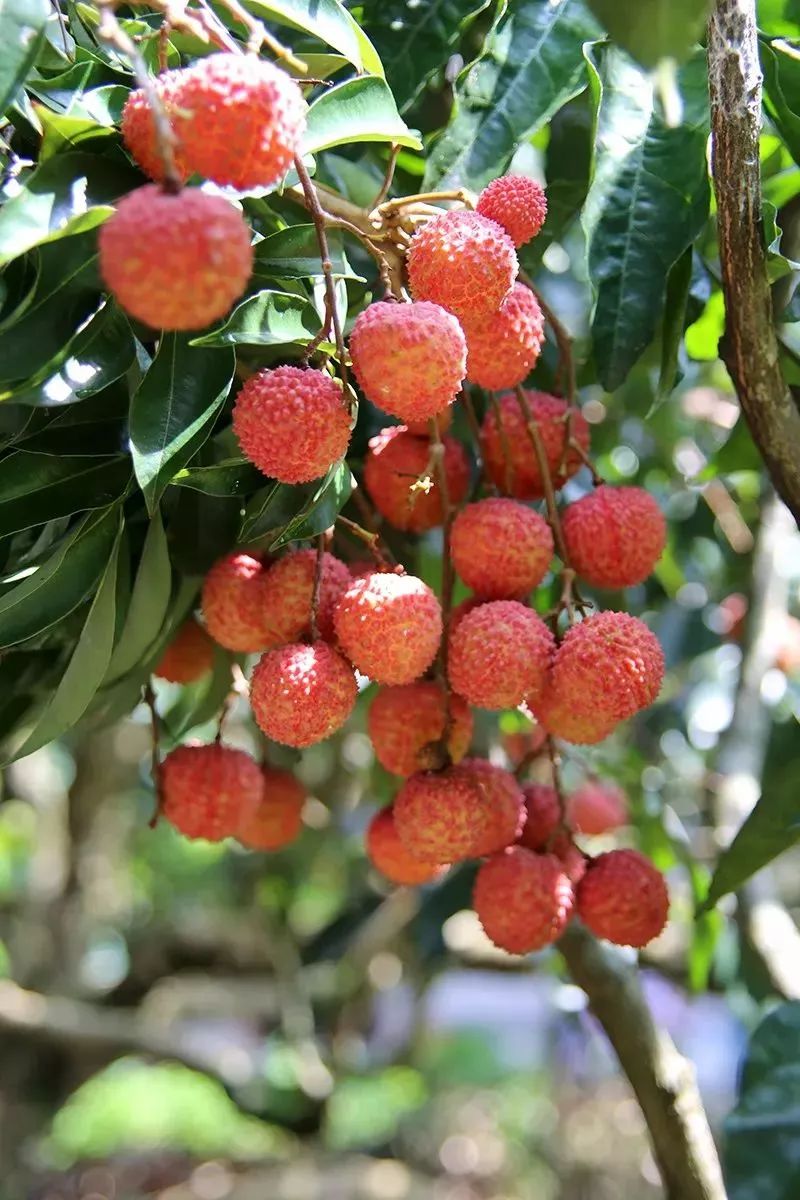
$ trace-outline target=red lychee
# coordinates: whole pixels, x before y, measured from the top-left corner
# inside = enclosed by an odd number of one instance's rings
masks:
[[[553,635],[543,621],[530,609],[515,601],[493,601],[481,605],[464,616],[450,635],[448,654],[448,677],[454,690],[475,706],[488,709],[514,708],[543,689],[555,644]]]
[[[425,438],[412,435],[404,425],[385,428],[370,440],[364,464],[364,484],[377,511],[396,528],[414,533],[420,533],[443,523],[443,514],[440,490],[434,478],[429,441]],[[456,506],[465,498],[470,482],[469,460],[461,444],[451,437],[444,437],[444,467],[450,503]]]
[[[445,697],[442,687],[434,681],[419,681],[407,685],[381,688],[377,692],[368,711],[367,730],[378,760],[385,769],[397,775],[406,776],[436,766],[439,752],[438,744],[444,732],[446,710]],[[461,698],[453,693],[450,698],[450,725],[447,746],[451,760],[458,763],[467,751],[471,740],[473,724],[471,710]]]
[[[161,181],[165,172],[164,161],[160,151],[151,106],[146,93],[141,88],[129,92],[121,117],[121,132],[126,147],[144,173],[154,180]],[[169,70],[150,81],[152,88],[171,122],[177,103],[177,97],[185,72],[181,70]],[[173,149],[174,164],[180,179],[185,180],[191,173],[191,169],[184,160],[182,150],[176,139]]]
[[[449,629],[450,639],[465,616],[487,602],[483,598],[476,596],[469,596],[453,607],[450,614]]]
[[[512,774],[485,759],[468,757],[462,764],[472,775],[483,797],[485,803],[489,805],[491,817],[489,827],[484,835],[478,837],[473,845],[472,856],[477,857],[492,854],[505,848],[515,842],[519,836],[525,819],[525,805],[522,789]]]
[[[512,240],[496,222],[471,211],[453,210],[436,215],[415,233],[407,257],[408,274],[411,292],[415,299],[433,301],[458,316],[470,320],[497,310],[511,289],[518,270],[517,256]]]
[[[431,664],[436,654],[442,634],[442,617],[440,605],[433,591],[421,580],[413,576],[377,572],[352,581],[338,602],[334,615],[335,630],[342,650],[361,673],[379,683],[402,684],[415,682]]]
[[[395,797],[394,814],[398,835],[410,854],[422,861],[432,863],[455,862],[473,856],[476,847],[492,836],[495,826],[496,814],[491,799],[478,784],[474,773],[460,764],[438,772],[424,772],[413,775],[405,781]]]
[[[627,823],[627,798],[625,792],[612,782],[589,779],[569,796],[567,802],[567,819],[570,826],[575,832],[590,835],[601,835],[619,828]]]
[[[169,682],[186,685],[199,679],[211,670],[214,659],[214,644],[207,632],[191,617],[180,628],[165,650],[153,672],[154,675]]]
[[[494,944],[512,954],[525,954],[540,949],[556,940],[563,931],[572,913],[574,902],[573,888],[560,860],[554,855],[539,855],[521,846],[514,846],[490,858],[478,871],[473,892],[473,905],[485,932]]]
[[[260,371],[245,382],[237,397],[233,413],[233,428],[244,455],[266,475],[286,483],[308,482],[323,476],[330,466],[344,456],[350,439],[350,417],[344,404],[340,385],[323,371],[286,365]]]
[[[521,844],[534,851],[542,851],[546,849],[550,840],[556,832],[561,821],[561,814],[558,796],[554,787],[543,784],[529,784],[523,788],[526,816],[525,823],[519,838]]]
[[[547,206],[545,191],[536,181],[522,175],[506,175],[493,180],[479,195],[476,208],[478,213],[497,222],[510,236],[516,247],[520,247],[538,234],[546,218]]]
[[[353,709],[357,695],[357,683],[352,669],[342,656],[326,643],[319,641],[311,645],[298,643],[282,646],[263,655],[253,672],[250,699],[254,717],[264,733],[274,741],[298,748],[306,747],[329,737],[343,725]]]
[[[316,550],[292,551],[276,561],[268,570],[264,580],[263,599],[265,615],[281,642],[296,642],[309,635],[311,630],[311,608],[317,556]],[[333,612],[339,599],[353,579],[347,565],[331,554],[323,552],[317,623],[320,636],[328,642],[334,641]]]
[[[243,821],[247,821],[257,809],[264,793],[264,783],[260,766],[244,751],[214,743],[209,745],[189,744],[176,748],[162,761],[160,773],[161,810],[165,818],[180,832],[188,837],[218,841],[234,835]]]
[[[302,826],[302,811],[306,795],[305,788],[291,772],[265,765],[262,769],[264,793],[259,805],[237,828],[236,837],[246,847],[253,850],[270,851],[277,850],[292,843],[300,833]]]
[[[664,877],[650,861],[636,850],[624,849],[605,853],[590,861],[577,892],[577,911],[581,919],[595,935],[617,944],[641,948],[659,935],[668,921],[669,897]]]
[[[225,556],[214,565],[205,578],[202,593],[202,612],[208,632],[216,642],[231,651],[250,653],[264,650],[281,640],[269,623],[264,604],[264,588],[265,568],[260,560],[249,555],[240,553]]]
[[[483,599],[515,599],[525,595],[542,582],[553,556],[553,538],[549,525],[537,512],[512,499],[490,497],[464,507],[453,522],[451,533],[451,555],[454,567],[465,584]]]
[[[540,499],[544,494],[543,482],[534,450],[517,396],[512,393],[498,397],[499,415],[492,406],[487,410],[481,429],[481,440],[485,465],[494,483],[503,491],[519,499]],[[582,460],[577,451],[564,446],[567,436],[589,452],[589,428],[580,411],[559,398],[540,392],[526,391],[531,413],[538,426],[554,485],[557,489],[581,468]]]
[[[166,193],[156,184],[148,184],[126,195],[99,231],[99,265],[104,284],[128,313],[152,328],[177,331],[201,329],[226,314],[235,300],[244,292],[251,273],[253,256],[250,229],[239,211],[225,199],[188,187],[176,194]]]
[[[498,311],[479,321],[465,322],[464,329],[467,342],[467,379],[490,391],[513,387],[523,382],[538,360],[544,341],[544,319],[538,302],[532,291],[522,283],[516,283]]]
[[[422,421],[409,421],[405,422],[405,426],[408,432],[418,437],[430,438],[430,420],[424,420]],[[446,432],[451,427],[452,423],[454,408],[454,404],[447,407],[447,408],[436,414],[438,427],[440,435]]]
[[[617,719],[603,712],[585,710],[577,711],[572,707],[571,695],[558,695],[552,687],[548,686],[542,694],[531,703],[531,708],[541,727],[551,735],[573,744],[588,745],[599,743],[609,736],[619,723]]]
[[[577,846],[569,833],[563,832],[555,835],[549,850],[562,862],[564,871],[575,888],[587,872],[588,858]]]
[[[426,883],[436,878],[446,870],[446,866],[421,861],[413,857],[400,839],[396,829],[393,805],[376,812],[369,825],[366,836],[366,850],[372,865],[391,882],[401,886],[414,886]]]
[[[570,565],[590,584],[597,587],[618,589],[640,584],[651,574],[663,551],[666,539],[666,522],[656,500],[641,488],[600,486],[594,491],[566,508],[562,517],[562,524]]]
[[[548,733],[538,724],[530,722],[512,732],[503,732],[501,727],[501,745],[512,767],[517,768],[526,759],[530,760],[542,751]]]
[[[466,342],[457,318],[438,305],[429,302],[401,303],[378,301],[365,308],[355,320],[349,342],[355,375],[364,393],[373,404],[402,420],[424,421],[447,409],[457,396],[466,372]]]

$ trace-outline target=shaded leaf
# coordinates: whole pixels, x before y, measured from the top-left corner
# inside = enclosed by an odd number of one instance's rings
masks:
[[[414,149],[422,149],[422,143],[417,135],[410,130],[400,116],[391,92],[384,80],[376,76],[362,76],[337,85],[323,92],[309,107],[307,128],[302,144],[303,154],[314,154],[333,146],[361,142],[391,142]]]
[[[668,396],[676,385],[680,348],[682,344],[686,321],[688,300],[693,271],[693,252],[690,245],[670,271],[667,281],[661,342],[661,364],[655,402],[660,403]]]
[[[274,550],[294,540],[304,540],[314,537],[331,526],[351,495],[354,481],[346,462],[342,461],[332,466],[309,500],[285,528],[279,537],[268,548]]]
[[[253,279],[271,281],[277,279],[304,278],[315,278],[323,275],[319,250],[314,226],[310,224],[292,226],[270,235],[255,246]],[[328,231],[328,244],[334,277],[357,279],[363,278],[354,273],[344,257],[341,236],[335,231]]]
[[[143,548],[122,633],[115,648],[104,680],[106,684],[114,681],[133,669],[147,657],[147,652],[158,637],[168,610],[171,592],[172,575],[166,539],[160,514],[156,512],[151,520]]]
[[[247,504],[237,540],[245,544],[261,540],[282,530],[295,515],[303,504],[310,498],[312,491],[307,485],[294,486],[275,482],[257,492]]]
[[[0,46],[2,50],[0,57],[0,114],[4,113],[9,102],[13,100],[34,62],[44,38],[46,22],[50,13],[50,7],[46,0],[0,0]]]
[[[227,460],[208,466],[186,468],[176,474],[171,480],[171,484],[189,488],[215,496],[233,496],[250,494],[261,486],[264,476],[252,463],[242,458]]]
[[[537,236],[518,250],[520,261],[527,271],[533,272],[537,269],[548,246],[562,238],[579,212],[589,188],[592,165],[595,114],[587,90],[561,108],[550,123],[548,144],[545,157],[545,167],[547,198],[547,215],[544,225]]]
[[[193,729],[215,718],[220,712],[224,703],[232,688],[232,673],[230,656],[219,646],[215,646],[212,670],[192,684],[183,687],[179,697],[172,706],[163,713],[164,749],[169,750],[175,745],[180,744]]]
[[[759,42],[760,59],[764,75],[764,108],[778,130],[795,162],[800,164],[800,59],[796,48],[782,41],[770,42],[762,37]]]
[[[380,58],[366,35],[352,16],[338,0],[248,0],[249,10],[260,16],[279,21],[312,34],[344,55],[358,70],[380,76],[384,73]]]
[[[67,457],[21,450],[13,453],[0,462],[0,536],[37,525],[53,519],[82,511],[107,507],[123,494],[131,478],[130,461],[125,457],[107,459],[95,457]]]
[[[703,33],[706,20],[711,7],[710,0],[638,0],[634,3],[622,4],[617,0],[587,0],[589,6],[614,41],[646,68],[653,68],[661,59],[670,58],[682,63],[690,57]]]
[[[190,345],[200,347],[221,347],[239,345],[284,345],[294,343],[305,344],[315,336],[319,329],[319,319],[311,303],[304,297],[278,291],[264,290],[240,303],[221,326],[207,334],[193,339]]]

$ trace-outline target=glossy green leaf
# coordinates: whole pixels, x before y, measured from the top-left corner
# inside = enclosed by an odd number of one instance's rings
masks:
[[[783,41],[772,41],[762,38],[759,43],[760,58],[764,76],[764,108],[778,130],[795,162],[800,164],[800,60],[797,49]]]
[[[656,394],[656,403],[661,402],[668,396],[676,385],[680,349],[683,339],[693,266],[693,252],[690,246],[678,260],[669,273],[666,289],[661,343],[661,364]]]
[[[757,13],[759,30],[766,34],[774,36],[785,36],[797,38],[800,34],[800,8],[797,0],[758,0]]]
[[[592,330],[595,360],[602,385],[609,391],[619,386],[654,334],[662,311],[668,272],[703,227],[710,207],[706,152],[709,122],[705,57],[697,56],[678,75],[684,107],[680,125],[667,125],[656,96],[652,79],[620,51],[610,50],[603,57],[598,79],[601,93],[596,142],[595,174],[582,217],[588,245],[589,273],[596,302]]]
[[[543,126],[558,109],[585,87],[587,79],[583,45],[599,35],[599,28],[580,0],[518,0],[507,6],[486,39],[481,56],[460,75],[456,90],[456,103],[451,121],[432,151],[425,177],[425,187],[464,186],[479,189],[506,170],[519,144]]]
[[[268,548],[273,551],[291,541],[304,540],[314,537],[331,526],[351,495],[354,482],[347,463],[342,461],[333,465],[305,505],[288,524],[279,537]]]
[[[263,488],[254,495],[247,504],[237,540],[244,544],[270,539],[285,528],[314,492],[308,485],[294,486],[275,482]]]
[[[622,3],[618,0],[587,0],[588,5],[614,41],[646,68],[653,68],[661,59],[670,58],[682,63],[691,56],[703,34],[706,20],[711,7],[711,0],[637,0],[633,3]]]
[[[303,142],[303,154],[314,154],[334,146],[363,142],[390,142],[415,149],[422,149],[422,143],[417,135],[410,130],[400,116],[391,92],[384,80],[376,76],[363,76],[339,84],[323,92],[310,106],[307,127]]]
[[[160,497],[173,475],[186,464],[210,435],[215,419],[225,400],[232,382],[235,365],[233,353],[204,350],[191,345],[186,335],[164,334],[158,352],[132,400],[130,418],[130,441],[135,473],[150,512],[154,512]]]
[[[222,347],[240,345],[270,345],[305,344],[319,332],[320,321],[311,303],[304,297],[278,291],[264,290],[240,303],[225,322],[217,329],[194,339],[190,345],[197,347]]]
[[[43,129],[43,137],[39,162],[43,163],[57,154],[72,149],[82,142],[92,139],[112,136],[114,132],[114,122],[108,113],[106,122],[101,122],[88,115],[76,115],[74,111],[69,114],[55,113],[40,105],[36,110]],[[122,94],[123,99],[128,94],[124,88],[110,88],[109,91]]]
[[[238,496],[250,494],[263,485],[264,476],[253,464],[244,459],[238,458],[224,461],[208,466],[186,468],[176,474],[171,480],[171,484],[196,490],[214,496]]]
[[[104,681],[106,685],[131,671],[146,657],[151,646],[157,639],[169,607],[172,579],[172,575],[167,543],[160,514],[156,512],[151,520],[143,548],[122,633],[114,651]]]
[[[311,34],[340,52],[360,71],[383,77],[383,67],[375,48],[354,18],[338,0],[247,0],[247,7],[255,14],[265,19],[278,21]]]
[[[589,100],[589,92],[585,91],[561,108],[550,123],[548,144],[545,157],[545,165],[547,200],[547,215],[544,225],[537,236],[517,250],[520,262],[527,271],[532,273],[536,271],[548,246],[561,240],[578,214],[587,194],[590,183],[593,156],[594,110]]]
[[[22,451],[12,453],[0,462],[0,536],[31,527],[59,517],[68,516],[81,511],[107,507],[123,494],[131,477],[130,463],[127,457],[108,459],[93,457],[67,457]]]
[[[314,225],[309,224],[292,226],[270,235],[255,246],[253,277],[256,281],[273,282],[277,279],[312,278],[322,277],[321,260]],[[344,257],[341,235],[334,231],[328,231],[329,252],[334,276],[339,278],[360,279],[352,270]]]
[[[164,748],[168,750],[183,741],[191,731],[218,716],[232,688],[231,657],[220,647],[215,647],[213,669],[196,682],[182,688],[180,697],[163,713]]]
[[[13,99],[24,81],[36,58],[44,37],[46,23],[50,13],[50,7],[46,0],[0,0],[0,114],[4,113],[9,103]]]

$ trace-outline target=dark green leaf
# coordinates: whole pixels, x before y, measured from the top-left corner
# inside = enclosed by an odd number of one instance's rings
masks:
[[[36,110],[44,132],[39,162],[43,163],[55,155],[71,149],[80,143],[95,138],[113,136],[115,121],[119,121],[121,108],[128,93],[126,89],[119,87],[110,87],[102,90],[119,98],[121,102],[115,118],[108,111],[99,113],[104,119],[100,120],[88,114],[80,115],[73,110],[68,114],[54,113],[40,104]]]
[[[273,483],[257,492],[251,499],[247,505],[238,538],[241,543],[246,544],[273,536],[285,528],[313,493],[307,485],[295,486],[278,483]]]
[[[215,718],[219,713],[232,688],[232,674],[230,657],[221,647],[215,647],[213,670],[196,682],[183,688],[180,696],[170,708],[163,714],[164,748],[169,749],[176,744],[180,744],[193,729]]]
[[[156,512],[151,521],[144,544],[122,634],[116,646],[103,683],[111,683],[134,669],[147,655],[150,648],[157,639],[169,607],[172,577],[166,539],[160,514]]]
[[[306,344],[319,330],[320,321],[311,303],[302,297],[283,292],[264,290],[242,302],[219,328],[193,340],[191,345],[202,347],[222,347],[238,345],[269,345]]]
[[[311,34],[340,52],[360,71],[383,76],[383,67],[375,49],[354,18],[338,0],[248,0],[247,7],[256,14],[269,20],[276,20]]]
[[[216,496],[188,488],[171,489],[170,502],[171,506],[168,533],[171,560],[176,571],[189,575],[204,575],[217,559],[230,551],[237,541],[237,533],[241,519],[241,502],[238,498]]]
[[[13,100],[34,62],[44,38],[45,27],[51,9],[46,0],[0,0],[0,115],[4,113],[10,101]]]
[[[11,454],[0,462],[0,536],[32,527],[53,519],[82,511],[107,507],[123,494],[131,478],[130,461],[125,457],[107,459],[92,457],[62,457],[50,454],[30,453],[23,450]]]
[[[253,279],[270,282],[276,279],[313,278],[322,276],[321,260],[314,225],[292,226],[270,235],[256,245],[254,260]],[[352,271],[343,254],[341,234],[331,230],[327,236],[334,277],[357,279],[361,278]]]
[[[302,144],[303,154],[315,154],[332,146],[362,142],[390,142],[415,149],[422,149],[422,143],[417,135],[410,131],[400,116],[391,92],[384,80],[376,76],[361,76],[337,85],[323,92],[309,107],[307,128]]]
[[[353,478],[345,461],[333,465],[309,500],[289,523],[278,538],[268,548],[274,550],[292,541],[310,539],[332,526],[351,494],[353,486]]]
[[[531,273],[536,271],[548,246],[561,240],[580,210],[589,188],[593,155],[594,113],[587,90],[560,109],[551,122],[545,160],[547,199],[547,217],[539,235],[518,250],[520,261],[525,269]]]
[[[671,392],[676,385],[680,348],[683,341],[690,287],[693,269],[693,252],[690,246],[678,260],[670,271],[667,281],[661,342],[661,365],[656,394],[656,403],[663,401]]]
[[[230,459],[209,466],[186,468],[176,474],[170,482],[174,485],[190,488],[213,496],[238,496],[250,494],[261,486],[265,477],[259,470],[245,459]]]
[[[770,42],[760,38],[760,56],[764,77],[764,108],[777,128],[795,162],[800,164],[800,61],[795,48],[781,41]]]
[[[661,59],[669,58],[682,62],[690,57],[703,33],[704,27],[711,5],[710,0],[637,0],[633,3],[622,3],[618,0],[588,0],[588,5],[617,44],[627,51],[646,68],[653,68]]]

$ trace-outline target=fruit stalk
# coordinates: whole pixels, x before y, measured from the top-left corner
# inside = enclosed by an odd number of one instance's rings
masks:
[[[452,723],[451,689],[448,680],[448,647],[454,575],[450,546],[450,539],[453,517],[444,459],[445,449],[439,428],[438,417],[433,417],[430,422],[433,474],[441,495],[443,520],[442,580],[441,585],[442,631],[439,655],[439,662],[445,698],[445,718],[441,741],[441,745],[446,765],[450,760],[448,745]]]
[[[155,828],[157,824],[163,808],[163,797],[160,743],[160,720],[157,712],[155,695],[152,685],[149,681],[145,686],[143,692],[143,700],[150,712],[152,732],[152,747],[151,772],[156,802],[154,812],[149,822],[149,828]]]
[[[570,403],[574,402],[576,394],[576,372],[572,349],[572,340],[563,324],[524,270],[520,268],[518,277],[534,294],[546,321],[551,327],[556,342],[559,358],[559,364],[556,381],[560,387],[562,372],[565,378],[564,396]]]

